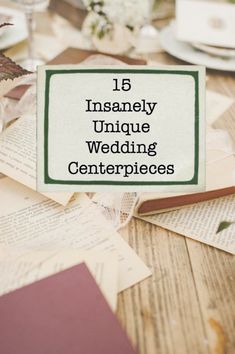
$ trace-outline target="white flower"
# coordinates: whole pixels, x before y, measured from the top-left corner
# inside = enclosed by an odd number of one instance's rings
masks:
[[[104,3],[103,11],[112,22],[121,24],[121,25],[133,27],[133,28],[142,26],[146,20],[148,13],[149,8],[148,1],[140,0],[105,0]]]
[[[119,24],[126,27],[133,29],[140,28],[145,22],[149,14],[149,7],[150,5],[148,0],[83,0],[84,3],[88,10],[91,10],[98,13],[102,12],[102,16],[107,20],[105,21],[114,24]]]

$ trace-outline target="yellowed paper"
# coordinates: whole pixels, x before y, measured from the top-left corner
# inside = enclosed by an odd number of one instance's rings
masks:
[[[214,122],[214,127],[219,129],[223,129],[227,131],[231,137],[233,141],[234,145],[235,143],[235,128],[234,119],[234,115],[231,111],[231,114],[227,114],[224,116],[216,120],[215,124]]]
[[[0,296],[14,290],[34,282],[81,263],[85,262],[90,271],[94,277],[97,283],[100,287],[107,301],[112,309],[115,310],[117,302],[118,270],[118,262],[117,258],[101,254],[97,254],[90,252],[83,252],[76,250],[65,250],[53,255],[52,251],[41,251],[43,252],[34,251],[17,257],[17,251],[13,259],[13,253],[11,253],[11,257],[9,260],[9,254],[5,256],[0,253],[0,276],[1,280],[0,287]]]
[[[118,290],[121,291],[129,287],[142,280],[150,275],[150,271],[135,253],[121,237],[106,221],[95,206],[85,194],[76,195],[70,203],[65,207],[61,206],[49,199],[8,178],[0,179],[0,200],[3,201],[0,205],[0,244],[12,247],[17,247],[18,251],[24,253],[27,251],[38,250],[54,251],[54,250],[70,248],[77,249],[84,251],[91,251],[98,252],[117,257],[119,262],[119,273]]]
[[[0,135],[0,172],[10,177],[36,191],[36,117],[25,116],[22,117]],[[66,205],[74,193],[61,193],[50,193],[44,194],[49,198],[63,205]]]
[[[234,99],[216,92],[207,89],[206,94],[206,120],[209,125],[211,125],[231,107],[234,103]]]
[[[227,221],[231,221],[235,219],[235,194],[227,197],[215,199],[210,201],[199,203],[187,208],[151,216],[141,217],[144,220],[172,231],[183,235],[201,242],[215,247],[233,254],[235,254],[235,225],[217,234],[216,232],[220,223],[225,220]]]

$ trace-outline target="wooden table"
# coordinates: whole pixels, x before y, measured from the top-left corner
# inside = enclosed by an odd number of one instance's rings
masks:
[[[150,268],[153,273],[151,277],[119,295],[118,310],[118,316],[128,335],[141,354],[230,354],[235,353],[235,261],[232,255],[153,225],[144,221],[133,219],[129,225],[122,232],[123,236]],[[224,74],[220,72],[208,71],[209,79],[207,87],[235,98],[235,74]],[[225,127],[229,130],[235,142],[235,104],[218,122],[217,127]],[[156,60],[163,63],[172,64],[183,63],[164,53],[155,55]]]
[[[230,354],[235,353],[235,264],[233,256],[224,252],[160,228],[143,221],[133,219],[128,226],[121,232],[124,238],[152,270],[153,276],[120,294],[118,304],[118,316],[129,337],[141,354]],[[208,87],[219,92],[235,98],[235,76],[231,74],[226,74],[210,71]],[[223,123],[219,122],[217,127],[226,126],[232,133],[235,142],[235,104],[232,108],[224,117]],[[183,64],[165,53],[155,55],[151,58],[165,64]],[[13,5],[7,0],[2,0],[3,5]],[[49,25],[45,15],[45,25]]]

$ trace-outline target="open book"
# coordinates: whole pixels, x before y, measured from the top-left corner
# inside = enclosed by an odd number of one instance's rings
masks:
[[[141,215],[147,215],[180,208],[184,206],[188,206],[195,203],[222,197],[235,193],[235,157],[232,151],[230,153],[225,149],[218,149],[213,148],[207,152],[206,175],[206,191],[199,193],[182,194],[178,193],[142,193],[139,198],[136,208],[136,214]]]

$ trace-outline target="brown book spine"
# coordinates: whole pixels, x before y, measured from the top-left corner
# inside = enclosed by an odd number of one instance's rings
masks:
[[[230,187],[226,188],[199,193],[185,195],[169,197],[167,198],[147,200],[140,204],[137,211],[139,215],[154,213],[154,211],[164,210],[165,209],[182,207],[200,202],[206,201],[221,197],[227,196],[231,194],[235,193],[235,186]]]

